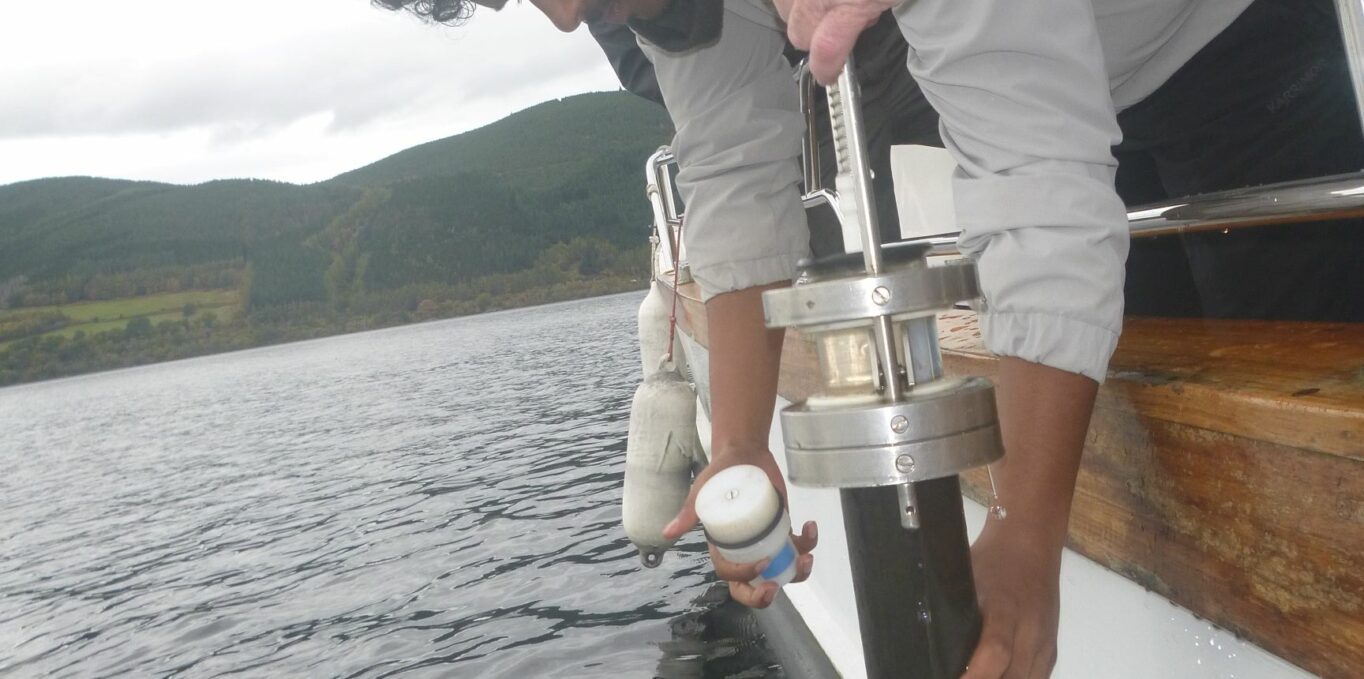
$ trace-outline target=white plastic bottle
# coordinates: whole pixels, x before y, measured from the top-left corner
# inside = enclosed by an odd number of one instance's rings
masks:
[[[755,586],[770,581],[782,586],[790,582],[796,574],[797,553],[790,536],[790,518],[777,492],[762,469],[752,465],[738,465],[723,470],[711,477],[698,493],[695,507],[709,540],[726,560],[737,563],[753,563],[769,558],[769,564],[759,577],[750,582]]]

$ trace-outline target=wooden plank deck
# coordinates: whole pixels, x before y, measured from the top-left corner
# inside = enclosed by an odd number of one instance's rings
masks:
[[[1076,491],[1069,536],[1069,547],[1221,626],[1310,671],[1326,677],[1356,678],[1364,666],[1364,325],[1129,318],[1095,408]],[[944,364],[948,374],[993,376],[997,361],[983,348],[973,312],[951,311],[938,317]],[[800,401],[814,388],[815,361],[811,346],[792,330],[785,347],[780,391],[787,400]],[[704,346],[706,339],[704,308],[693,285],[681,286],[679,324]],[[964,491],[979,500],[986,496],[984,471],[963,478]]]

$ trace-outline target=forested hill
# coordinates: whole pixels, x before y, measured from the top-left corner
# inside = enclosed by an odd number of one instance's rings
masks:
[[[584,95],[543,103],[473,132],[416,146],[364,167],[339,175],[330,182],[355,185],[381,185],[418,177],[452,175],[477,167],[486,175],[539,189],[580,173],[583,162],[605,157],[638,159],[631,172],[642,172],[642,151],[647,155],[671,136],[671,127],[661,107],[625,93]]]
[[[578,243],[578,249],[637,247],[645,241],[649,212],[643,196],[642,163],[672,132],[663,110],[624,93],[594,93],[538,105],[480,129],[413,148],[322,183],[305,186],[251,179],[218,181],[192,186],[91,178],[44,179],[0,186],[0,308],[47,305],[240,282],[247,308],[297,303],[329,303],[342,307],[353,297],[422,284],[459,285],[484,276],[509,274],[532,268],[554,244]]]
[[[301,186],[260,180],[225,180],[190,186],[85,178],[63,178],[31,181],[0,187],[0,282],[20,276],[28,278],[28,287],[42,291],[62,290],[68,298],[50,300],[56,302],[80,300],[76,287],[96,276],[156,268],[166,269],[215,262],[242,261],[270,247],[296,245],[309,235],[320,230],[358,198],[362,191],[346,187]]]

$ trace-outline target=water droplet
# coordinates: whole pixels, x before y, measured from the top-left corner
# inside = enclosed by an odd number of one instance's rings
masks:
[[[997,520],[1002,520],[1007,518],[1007,511],[1002,505],[994,504],[989,508],[990,515]]]
[[[932,619],[931,613],[921,601],[920,603],[918,613],[919,620],[925,624],[929,624]]]

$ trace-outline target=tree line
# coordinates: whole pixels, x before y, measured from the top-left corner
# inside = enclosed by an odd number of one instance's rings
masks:
[[[0,386],[24,382],[331,335],[638,289],[648,285],[648,244],[622,249],[602,240],[581,238],[547,247],[531,267],[515,272],[485,276],[458,283],[422,282],[352,295],[344,299],[293,300],[276,304],[263,304],[222,317],[212,312],[198,313],[187,307],[182,318],[153,323],[145,317],[132,318],[124,328],[89,334],[28,336],[0,349]],[[58,312],[31,311],[0,315],[0,342],[64,325],[65,317]],[[250,275],[243,277],[243,287],[252,285]]]

